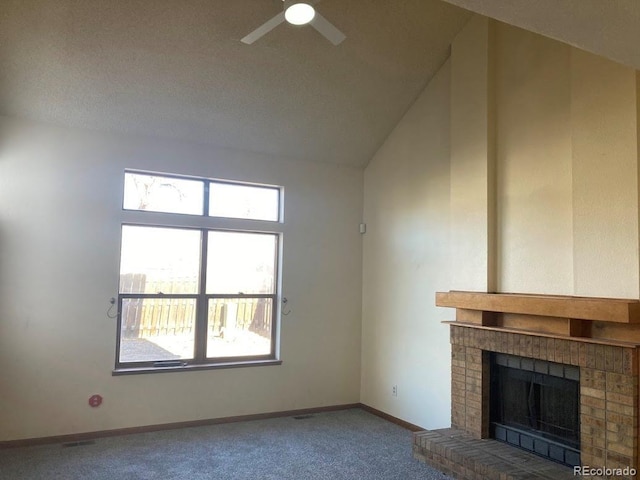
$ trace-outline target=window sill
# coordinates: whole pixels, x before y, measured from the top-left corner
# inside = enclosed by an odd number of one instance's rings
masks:
[[[252,361],[232,362],[205,364],[192,364],[175,366],[157,367],[145,367],[123,368],[117,368],[112,371],[112,376],[118,376],[157,373],[206,370],[253,367],[281,365],[283,360],[254,360]]]

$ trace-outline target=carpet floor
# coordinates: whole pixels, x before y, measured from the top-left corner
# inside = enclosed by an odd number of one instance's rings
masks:
[[[7,480],[243,480],[253,479],[284,480],[377,480],[445,480],[450,478],[412,458],[412,437],[409,431],[360,409],[347,410],[314,414],[303,418],[287,417],[216,425],[97,439],[93,443],[76,446],[51,445],[0,450],[0,479]]]

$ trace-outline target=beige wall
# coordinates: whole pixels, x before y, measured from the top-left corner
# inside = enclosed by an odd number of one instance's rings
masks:
[[[459,34],[452,45],[451,156],[451,233],[453,241],[451,289],[624,297],[638,297],[638,167],[636,70],[527,31],[475,16]]]
[[[357,228],[361,220],[363,177],[361,170],[330,165],[284,161],[254,154],[227,151],[169,141],[102,135],[0,118],[0,364],[0,441],[8,440],[350,403],[360,401],[361,237]],[[117,294],[123,169],[127,167],[283,185],[285,189],[283,294],[288,297],[291,314],[282,318],[281,366],[111,377],[114,362],[116,323],[107,317],[108,299]],[[93,393],[104,395],[102,407],[92,410],[86,402]]]
[[[452,318],[454,312],[433,308],[435,291],[451,289],[639,298],[638,222],[638,123],[640,76],[634,70],[552,40],[480,17],[473,17],[453,42],[451,61],[438,73],[365,170],[365,218],[370,228],[364,240],[362,402],[427,428],[449,425],[449,360],[448,329],[438,321]],[[391,397],[391,386],[398,383],[398,398]],[[451,132],[450,147],[441,141]]]
[[[434,306],[434,291],[447,289],[450,283],[449,228],[449,99],[451,66],[448,62],[432,80],[372,160],[365,172],[365,193],[364,218],[368,228],[364,237],[362,385],[361,398],[362,402],[410,422],[430,428],[449,425],[449,346],[447,329],[440,324],[448,313]],[[397,384],[397,397],[392,396],[392,386]]]
[[[638,229],[638,172],[635,71],[611,61],[552,40],[502,24],[497,24],[496,60],[497,178],[499,291],[637,298],[639,294]]]
[[[498,290],[505,292],[523,292],[573,294],[571,139],[570,106],[571,79],[570,64],[570,47],[535,34],[500,24],[497,28],[496,41],[496,125],[498,236]]]
[[[496,288],[495,230],[495,112],[491,88],[493,80],[492,61],[493,31],[491,23],[486,17],[474,16],[453,41],[451,59],[452,68],[451,89],[451,215],[450,219],[451,231],[451,289],[489,291]]]
[[[575,295],[639,298],[638,241],[638,149],[636,71],[592,54],[572,48],[571,61],[572,84],[571,93],[572,195],[573,221],[574,291]]]

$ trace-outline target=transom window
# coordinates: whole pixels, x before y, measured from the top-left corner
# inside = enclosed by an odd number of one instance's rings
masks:
[[[151,223],[139,221],[125,222],[122,227],[120,267],[118,333],[115,371],[128,371],[251,364],[276,360],[277,308],[281,235],[277,227],[281,219],[281,188],[277,187],[137,172],[125,172],[123,205],[126,217],[144,220],[146,214],[137,212],[156,212]],[[236,219],[233,229],[225,227],[226,219]],[[237,229],[245,223],[247,228]]]

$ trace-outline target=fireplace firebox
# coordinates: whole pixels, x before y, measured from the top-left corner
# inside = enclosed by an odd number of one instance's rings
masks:
[[[580,464],[580,369],[575,366],[493,352],[490,358],[490,436],[495,439],[526,450],[541,456],[572,467]]]

